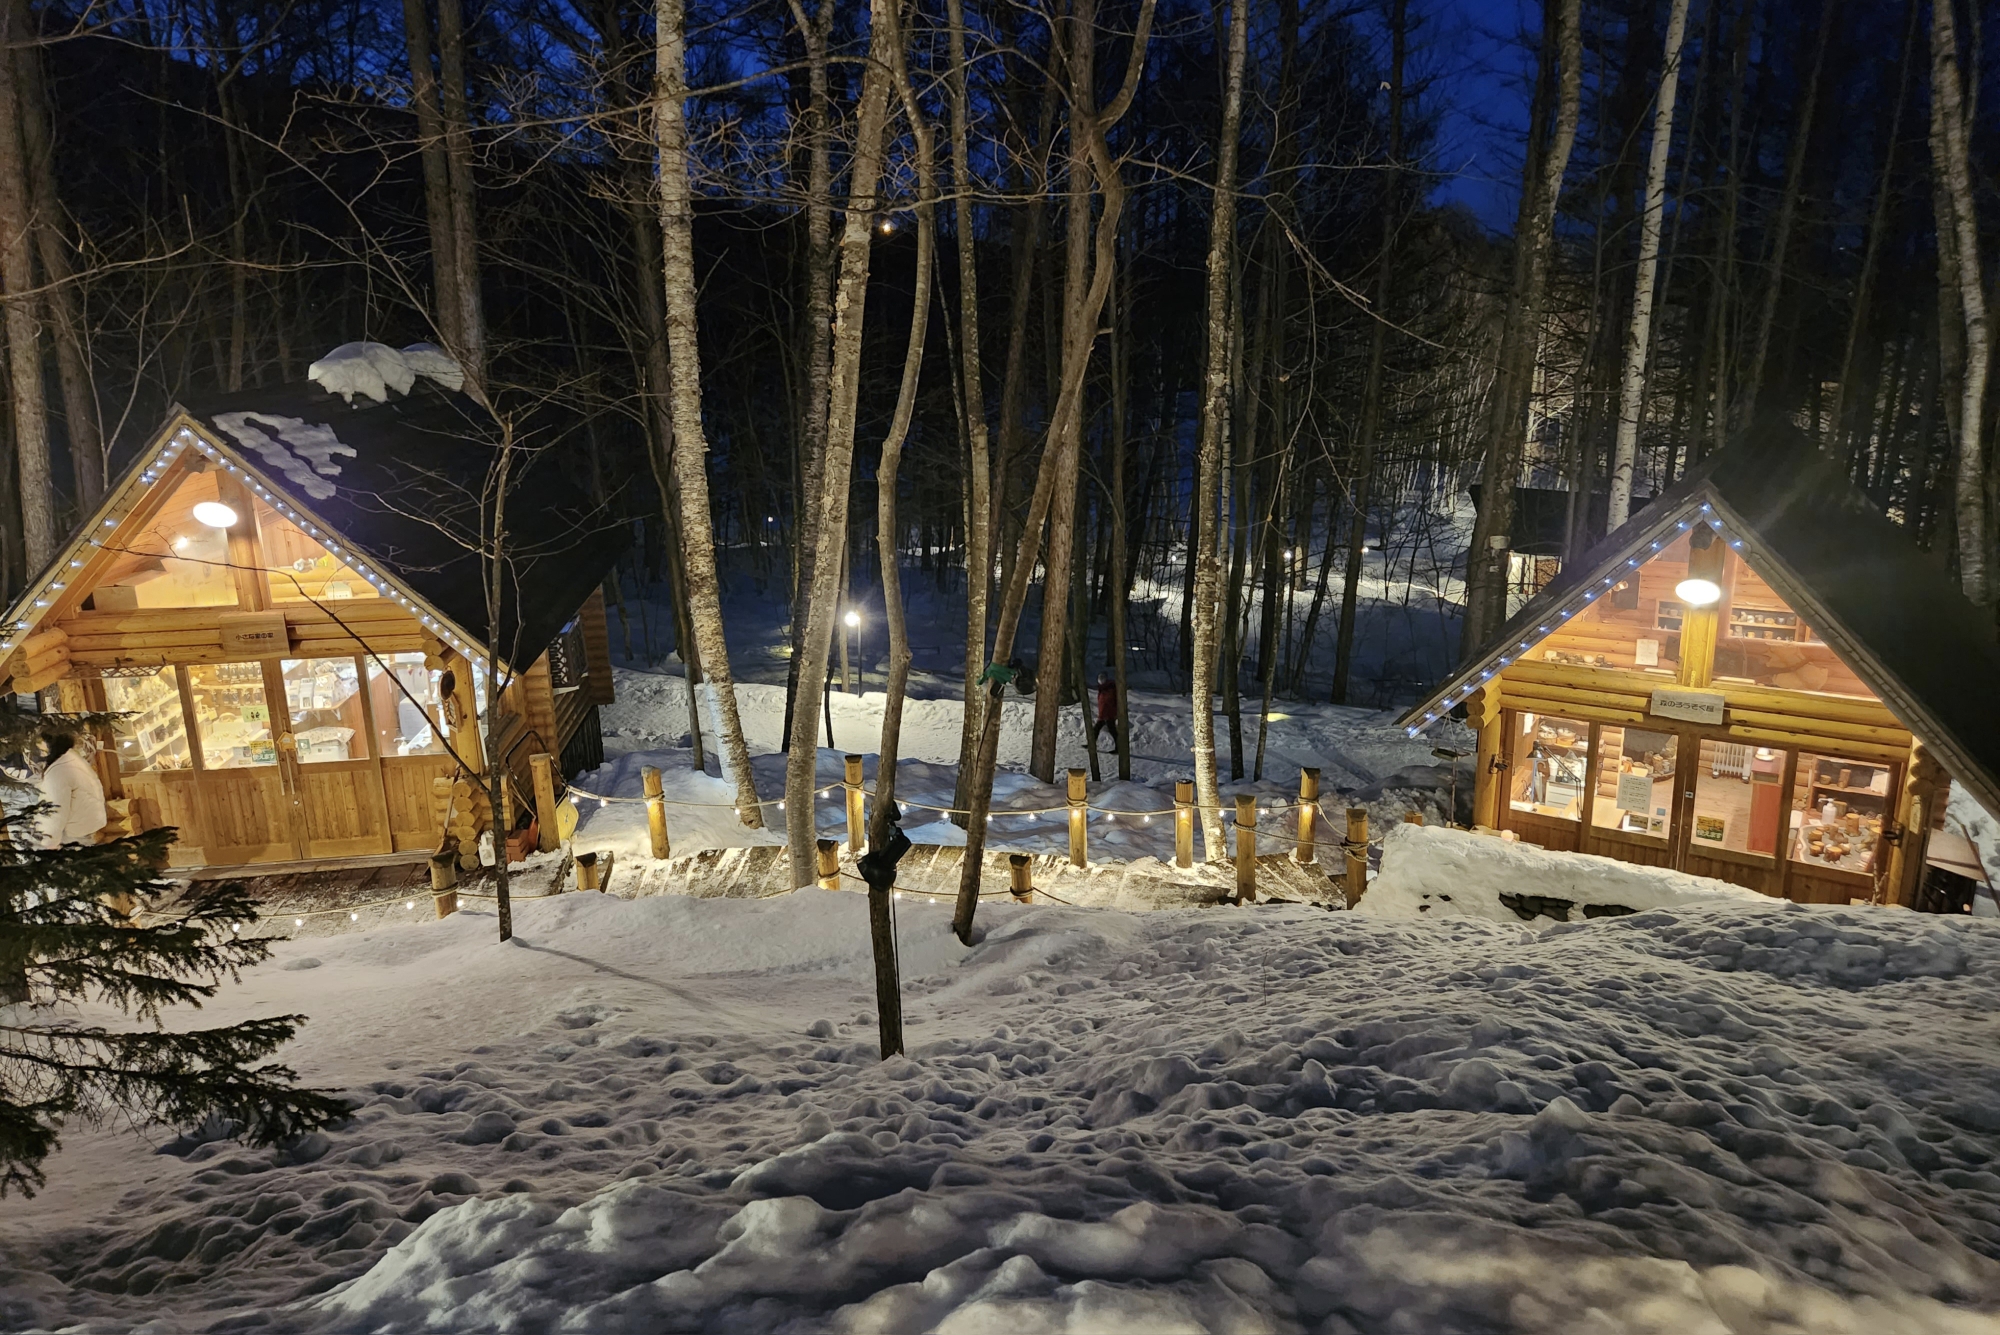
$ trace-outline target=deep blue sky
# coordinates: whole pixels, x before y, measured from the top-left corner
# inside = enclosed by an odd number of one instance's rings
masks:
[[[1433,163],[1439,175],[1435,200],[1463,204],[1491,229],[1511,230],[1518,202],[1522,139],[1526,129],[1533,62],[1519,35],[1539,29],[1540,5],[1531,0],[1414,0],[1411,9],[1425,22],[1412,41],[1412,76],[1434,78],[1427,102],[1439,114],[1439,130]]]

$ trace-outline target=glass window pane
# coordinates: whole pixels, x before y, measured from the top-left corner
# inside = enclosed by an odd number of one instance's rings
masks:
[[[1775,855],[1780,812],[1784,804],[1780,789],[1786,754],[1782,751],[1703,739],[1695,779],[1689,847],[1697,853],[1711,849],[1766,856]]]
[[[108,710],[123,715],[114,725],[120,772],[127,775],[150,770],[189,769],[192,763],[174,668],[166,666],[144,676],[103,678]]]
[[[238,599],[234,576],[228,566],[228,529],[203,520],[222,519],[226,524],[235,511],[219,504],[217,474],[210,471],[183,476],[148,526],[134,535],[121,535],[125,550],[111,563],[91,593],[91,608],[101,611],[236,605]],[[250,517],[235,515],[239,525]]]
[[[306,660],[284,660],[282,664],[297,759],[303,763],[365,759],[368,754],[359,669],[353,658],[318,658]]]
[[[368,659],[369,689],[378,737],[380,756],[393,756],[445,753],[440,728],[439,672],[427,668],[422,653],[383,655],[388,671],[375,658]]]
[[[1586,776],[1589,729],[1585,722],[1520,711],[1516,713],[1509,776],[1510,804],[1513,810],[1580,821]]]
[[[1889,801],[1889,768],[1825,755],[1800,754],[1791,810],[1791,857],[1808,865],[1871,874]]]
[[[1593,807],[1594,826],[1665,841],[1673,805],[1673,791],[1678,735],[1607,725],[1600,732],[1597,787]]]
[[[271,715],[259,662],[192,665],[187,670],[204,765],[208,770],[275,765],[276,751],[271,725]]]
[[[271,599],[275,603],[296,603],[314,599],[326,601],[377,596],[374,589],[343,561],[260,498],[255,504],[259,537],[263,550]]]

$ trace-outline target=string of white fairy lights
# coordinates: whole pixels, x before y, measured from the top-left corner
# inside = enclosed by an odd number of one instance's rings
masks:
[[[1573,617],[1587,610],[1599,596],[1612,590],[1627,571],[1634,571],[1680,534],[1690,531],[1694,523],[1706,523],[1732,551],[1741,551],[1743,539],[1733,534],[1714,512],[1711,503],[1703,502],[1697,512],[1699,518],[1678,520],[1672,528],[1663,527],[1640,554],[1628,558],[1623,569],[1596,582],[1580,588],[1543,623],[1536,625],[1534,636],[1548,636]],[[1491,666],[1482,670],[1476,679],[1468,678],[1446,692],[1420,722],[1408,726],[1405,733],[1412,738],[1471,697],[1499,671],[1514,663],[1516,655],[1527,652],[1536,641],[1522,638],[1515,648],[1499,656]]]

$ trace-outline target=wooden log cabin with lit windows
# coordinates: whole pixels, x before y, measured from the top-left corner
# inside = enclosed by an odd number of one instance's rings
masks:
[[[1991,625],[1958,591],[1939,558],[1922,552],[1806,441],[1785,435],[1736,446],[1702,463],[1524,604],[1491,649],[1474,658],[1403,719],[1412,735],[1460,710],[1478,735],[1474,824],[1541,846],[1681,869],[1801,902],[1916,904],[1952,780],[1991,810],[2000,811],[2000,656]]]
[[[406,393],[347,401],[314,385],[255,391],[175,413],[0,625],[0,691],[40,693],[44,709],[114,711],[121,717],[96,755],[118,833],[175,825],[174,866],[307,862],[436,850],[448,825],[462,834],[484,832],[489,814],[474,792],[495,758],[529,795],[529,755],[547,751],[571,774],[602,762],[597,707],[613,699],[602,585],[624,542],[620,526],[564,477],[556,449],[516,451],[498,617],[489,615],[479,541],[482,491],[500,448],[493,420],[464,395],[420,376]],[[486,754],[485,693],[496,661],[502,678],[497,756]]]

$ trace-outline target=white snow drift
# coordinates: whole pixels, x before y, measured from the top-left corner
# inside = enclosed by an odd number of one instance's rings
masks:
[[[1770,903],[1766,897],[1743,887],[1666,868],[1645,866],[1593,855],[1547,851],[1535,846],[1450,828],[1397,824],[1385,832],[1379,873],[1372,881],[1358,907],[1362,912],[1387,917],[1473,917],[1499,922],[1520,922],[1520,915],[1502,901],[1501,895],[1565,901],[1579,907],[1637,910],[1731,902],[1741,905]]]

